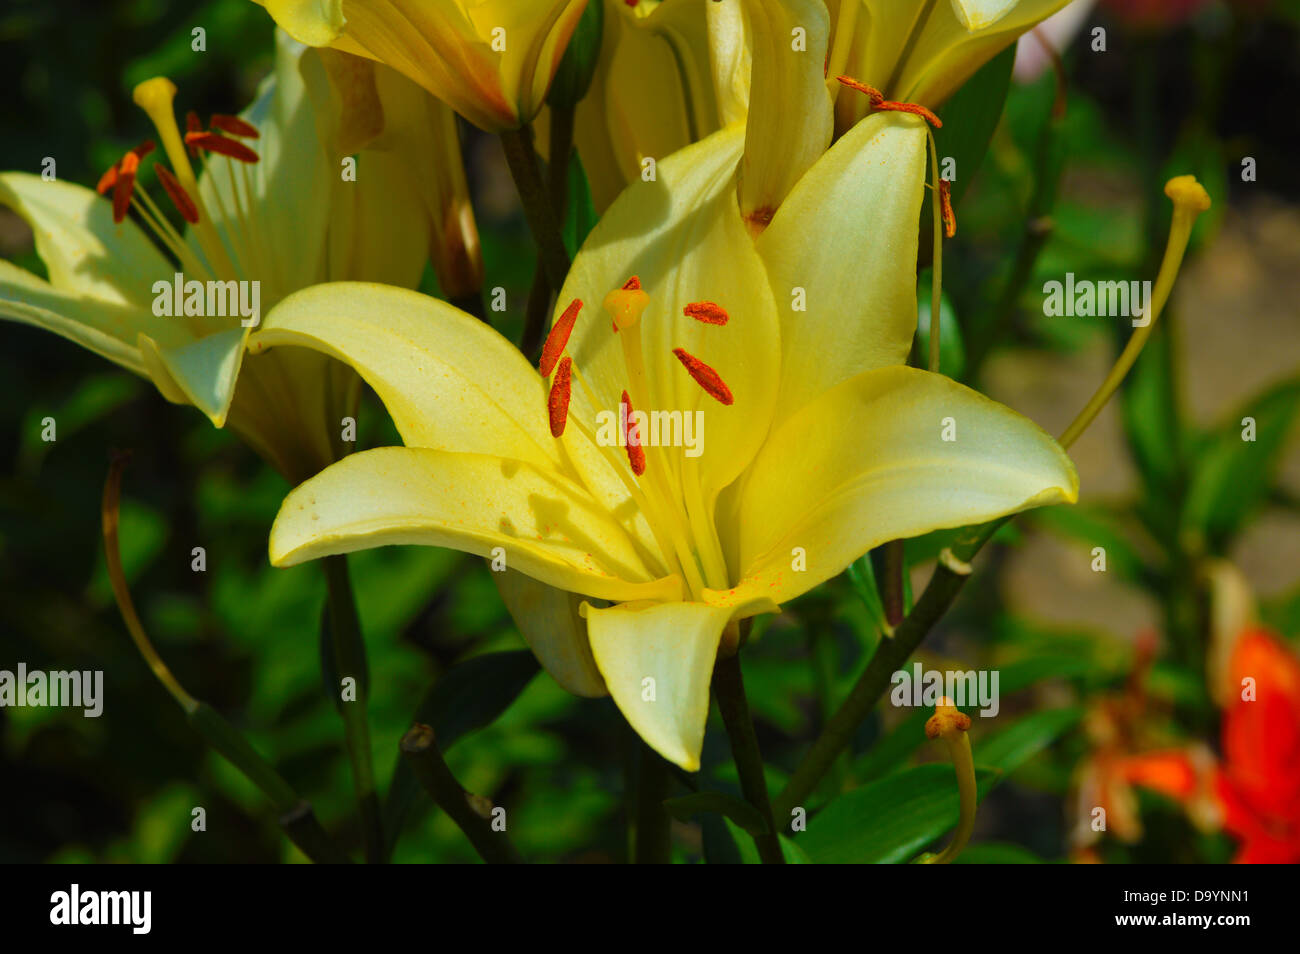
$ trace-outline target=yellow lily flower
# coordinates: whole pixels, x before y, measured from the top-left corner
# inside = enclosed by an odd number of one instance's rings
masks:
[[[297,349],[246,359],[246,339],[263,312],[294,290],[331,279],[362,278],[413,286],[420,280],[429,247],[430,224],[424,208],[408,199],[406,161],[389,152],[368,152],[361,157],[357,182],[343,181],[339,159],[318,140],[330,127],[328,80],[316,53],[278,33],[275,72],[264,82],[255,101],[240,117],[213,117],[214,131],[179,130],[173,110],[174,85],[160,77],[138,85],[134,97],[154,121],[170,168],[154,166],[169,195],[189,224],[180,234],[133,179],[153,143],[132,151],[100,181],[112,202],[81,186],[19,172],[0,173],[0,200],[31,225],[49,281],[0,260],[0,316],[59,333],[152,382],[169,401],[194,405],[218,427],[227,425],[293,483],[306,478],[340,456],[342,420],[354,407],[360,381],[351,370],[318,353]],[[210,156],[200,173],[190,161],[201,150]],[[148,231],[126,216],[132,206]]]
[[[413,80],[484,131],[498,132],[526,125],[540,110],[559,62],[588,0],[256,0],[293,37],[313,47],[329,47],[384,63]]]
[[[825,0],[834,25],[826,75],[832,84],[837,76],[848,75],[881,91],[887,100],[919,103],[935,110],[981,66],[1023,34],[1067,4],[1070,0]],[[836,131],[846,130],[865,115],[869,105],[851,90],[835,90]]]
[[[552,614],[549,632],[523,630],[543,663],[568,687],[590,692],[605,688],[646,743],[686,770],[698,769],[715,657],[735,648],[734,623],[804,594],[877,544],[1077,497],[1077,476],[1065,452],[1032,422],[945,377],[903,366],[914,333],[917,232],[927,140],[921,119],[889,112],[860,123],[799,176],[757,239],[736,202],[747,130],[736,123],[664,159],[655,182],[635,182],[610,206],[573,262],[539,373],[496,331],[438,300],[377,284],[341,283],[304,290],[281,302],[249,342],[253,353],[284,344],[316,348],[350,362],[384,400],[406,446],[354,453],[289,493],[272,529],[268,553],[277,567],[375,546],[422,543],[500,558],[537,585],[512,603]],[[564,625],[574,602],[585,617],[586,629]]]

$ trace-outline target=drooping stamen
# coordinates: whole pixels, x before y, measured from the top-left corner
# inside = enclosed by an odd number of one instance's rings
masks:
[[[548,406],[550,430],[553,437],[558,438],[562,436],[566,425],[571,393],[571,381],[572,359],[565,356],[559,363],[548,397]]]
[[[172,173],[164,165],[155,165],[155,171],[166,192],[184,219],[192,224],[196,224],[199,220],[199,212],[197,206]]]
[[[944,226],[944,233],[947,238],[952,238],[956,235],[957,223],[951,197],[951,182],[946,179],[940,179],[939,192],[942,218]]]
[[[707,392],[722,404],[727,406],[734,404],[734,396],[729,388],[714,369],[699,359],[680,348],[675,348],[673,353],[683,365],[697,383]]]
[[[229,134],[245,138],[259,138],[260,134],[256,128],[238,116],[226,114],[214,113],[210,119],[210,127]]]
[[[721,326],[727,324],[729,317],[727,313],[722,307],[711,301],[701,301],[686,305],[683,310],[684,314],[704,323]]]
[[[929,109],[919,104],[886,100],[880,90],[847,76],[837,76],[837,80],[843,85],[862,93],[868,97],[872,109],[883,111],[898,111],[920,116],[936,128],[942,128],[942,121]]]
[[[259,156],[254,150],[236,141],[211,132],[186,132],[184,139],[186,144],[211,152],[223,155],[236,160],[248,163],[255,163],[259,161]]]
[[[620,405],[620,416],[623,429],[623,435],[630,466],[634,474],[639,477],[646,472],[646,456],[644,451],[639,427],[632,421],[633,409],[627,392],[623,390]]]
[[[539,364],[539,370],[543,377],[549,377],[564,351],[583,303],[580,299],[574,299],[566,308],[552,327],[544,344]]]

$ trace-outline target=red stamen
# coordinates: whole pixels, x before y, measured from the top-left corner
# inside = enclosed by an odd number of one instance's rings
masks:
[[[202,132],[203,129],[201,121],[196,111],[190,109],[186,116],[186,134],[193,133]],[[197,158],[199,153],[197,146],[187,143],[186,148],[191,158]]]
[[[114,223],[119,224],[125,219],[133,192],[135,179],[140,160],[139,155],[133,151],[127,153],[120,162],[117,177],[113,187],[112,206]]]
[[[177,179],[165,166],[159,164],[155,166],[155,171],[166,192],[184,219],[192,224],[199,222],[199,213],[196,205]]]
[[[849,76],[841,75],[837,77],[837,81],[843,85],[866,95],[873,106],[876,104],[884,101],[884,96],[880,91],[869,85],[856,80]]]
[[[715,370],[681,348],[675,348],[673,353],[700,386],[723,405],[732,405],[734,401],[734,396],[728,387]]]
[[[211,152],[220,154],[243,162],[252,163],[259,161],[259,155],[248,147],[234,140],[209,132],[189,132],[184,136],[186,144]]]
[[[843,85],[866,95],[872,108],[883,111],[897,111],[920,116],[936,128],[942,128],[942,121],[930,110],[918,104],[886,100],[883,95],[878,89],[847,76],[838,76],[837,80]]]
[[[641,290],[642,286],[638,277],[634,275],[626,281],[623,287],[623,290]]]
[[[624,441],[630,466],[634,474],[639,477],[645,473],[647,463],[639,428],[632,420],[633,411],[628,394],[622,391],[620,412],[624,429]]]
[[[941,206],[941,212],[946,238],[953,238],[956,232],[957,224],[951,198],[951,183],[945,179],[941,179],[939,185],[939,191]]]
[[[580,299],[574,299],[556,321],[550,331],[544,344],[539,364],[539,370],[543,377],[549,377],[566,346],[583,303]]]
[[[241,118],[233,115],[214,113],[210,119],[210,127],[229,134],[245,138],[259,138],[260,134],[256,128]]]
[[[566,425],[571,393],[571,358],[566,356],[560,362],[548,396],[548,409],[551,435],[556,438],[562,436]]]
[[[939,117],[927,108],[919,104],[891,101],[883,101],[872,105],[875,109],[883,111],[897,111],[920,116],[936,128],[941,128],[943,124]]]
[[[101,177],[96,186],[96,190],[100,195],[104,195],[117,184],[123,161],[119,160],[110,167]],[[137,169],[138,161],[146,156],[154,150],[156,144],[151,140],[146,140],[130,151],[129,155],[134,154]]]
[[[729,317],[726,311],[720,306],[713,302],[707,301],[689,303],[684,309],[684,314],[704,323],[721,326],[727,324]]]

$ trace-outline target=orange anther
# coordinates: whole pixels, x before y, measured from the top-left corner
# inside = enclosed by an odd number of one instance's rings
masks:
[[[715,370],[705,363],[687,352],[681,348],[676,348],[672,351],[697,383],[707,392],[722,404],[731,405],[734,401],[734,396],[728,387]]]
[[[623,287],[624,290],[640,290],[642,286],[638,277],[634,275],[626,281]]]
[[[627,392],[623,390],[621,398],[620,416],[624,431],[623,435],[630,466],[634,474],[639,477],[644,474],[646,467],[646,458],[639,428],[632,422],[633,410]]]
[[[550,430],[553,437],[557,438],[561,437],[565,429],[571,394],[571,358],[565,356],[559,363],[548,397],[548,407]]]
[[[729,317],[726,311],[714,302],[706,301],[687,304],[683,310],[685,315],[705,323],[721,326],[727,324]]]
[[[159,164],[154,167],[157,175],[165,190],[184,219],[192,224],[199,222],[199,215],[197,206],[174,175],[164,166]]]
[[[880,91],[869,85],[856,80],[849,76],[841,75],[837,77],[837,81],[845,86],[867,95],[870,102],[874,105],[884,101],[884,96]]]
[[[259,155],[248,147],[236,141],[211,132],[189,132],[184,136],[186,144],[211,152],[220,154],[243,162],[252,163],[259,161]]]
[[[210,127],[229,134],[245,138],[259,138],[259,132],[254,126],[237,116],[227,114],[213,113],[210,119]]]
[[[190,109],[186,116],[186,130],[187,134],[201,132],[203,131],[202,123],[196,111]],[[198,149],[195,145],[187,143],[186,148],[191,158],[198,158]]]
[[[951,238],[955,236],[957,224],[951,198],[951,183],[945,179],[941,179],[939,183],[939,193],[941,205],[941,213],[946,237]]]
[[[880,90],[847,76],[838,76],[837,80],[843,85],[866,95],[872,108],[883,111],[898,111],[920,116],[936,128],[942,128],[942,121],[930,110],[918,104],[886,100]]]
[[[574,299],[555,322],[550,331],[544,344],[539,364],[539,370],[543,377],[549,377],[566,346],[583,303],[580,299]]]

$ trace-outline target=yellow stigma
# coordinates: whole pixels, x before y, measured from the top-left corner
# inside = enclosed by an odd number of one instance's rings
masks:
[[[1066,449],[1082,434],[1115,392],[1133,365],[1150,335],[1170,296],[1186,250],[1196,218],[1211,207],[1211,198],[1192,174],[1171,178],[1165,185],[1165,194],[1172,200],[1174,207],[1166,248],[1143,323],[1139,324],[1105,380],[1057,442]]]
[[[641,288],[621,288],[611,292],[604,299],[603,306],[610,314],[618,331],[623,331],[636,325],[649,302],[649,295]]]

